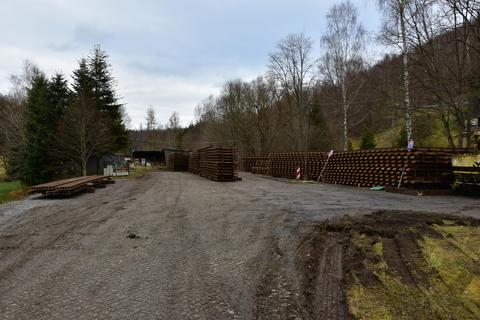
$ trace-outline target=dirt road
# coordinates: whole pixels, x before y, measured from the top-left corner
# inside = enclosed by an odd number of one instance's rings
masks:
[[[62,200],[29,199],[0,206],[0,319],[312,319],[346,319],[347,313],[338,290],[312,304],[302,285],[298,261],[299,248],[309,225],[328,218],[369,213],[380,210],[407,210],[480,216],[479,200],[459,197],[415,197],[333,185],[294,184],[246,174],[243,181],[232,183],[217,183],[187,173],[157,172],[132,180],[122,180],[93,194],[83,194],[75,198]],[[328,269],[328,264],[341,258],[335,247],[327,245],[324,254],[334,258],[317,265],[315,273]],[[333,274],[330,278],[314,277],[325,288],[338,288],[342,276]],[[318,310],[308,310],[307,305],[315,305]]]

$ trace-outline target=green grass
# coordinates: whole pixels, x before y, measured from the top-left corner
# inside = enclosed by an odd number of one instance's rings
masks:
[[[25,194],[24,189],[19,181],[15,181],[11,182],[0,182],[0,203],[3,203],[8,201],[15,200],[22,198]]]
[[[140,165],[136,166],[135,167],[135,168],[130,170],[130,174],[129,176],[125,176],[113,177],[116,179],[127,179],[138,178],[142,176],[146,173],[154,171],[159,171],[165,169],[162,167],[156,166],[148,167],[138,166]]]
[[[468,226],[459,225],[446,221],[447,225],[433,225],[444,237],[433,237],[426,235],[420,238],[419,243],[425,264],[412,261],[410,266],[413,270],[417,268],[424,271],[428,278],[427,283],[415,285],[405,283],[396,275],[389,272],[389,268],[384,259],[382,242],[375,238],[364,234],[354,234],[351,243],[365,254],[364,267],[373,273],[379,281],[366,286],[358,282],[347,289],[347,301],[350,312],[358,319],[372,320],[389,319],[480,319],[480,276],[477,269],[480,264],[480,228],[476,226]]]

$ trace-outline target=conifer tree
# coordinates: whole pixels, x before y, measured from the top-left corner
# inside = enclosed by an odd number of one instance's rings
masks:
[[[112,150],[112,136],[110,128],[108,108],[112,100],[105,98],[108,95],[101,93],[103,87],[98,84],[99,76],[95,79],[93,70],[89,60],[85,59],[80,59],[78,68],[73,71],[72,97],[61,123],[59,133],[59,145],[65,160],[69,163],[75,174],[87,175],[87,163],[93,156],[101,156]]]
[[[105,123],[111,138],[109,151],[117,151],[126,147],[128,143],[128,136],[123,121],[122,105],[120,103],[115,91],[116,82],[111,73],[111,66],[108,60],[108,56],[105,51],[101,50],[99,46],[95,46],[93,53],[88,58],[87,62],[90,76],[92,82],[93,102],[97,110],[104,115]]]
[[[49,145],[49,138],[51,134],[49,120],[49,82],[43,74],[37,74],[33,80],[31,89],[29,89],[26,106],[26,120],[25,124],[26,138],[26,145],[24,157],[24,162],[22,180],[29,185],[42,183],[49,179],[50,173],[48,169],[48,158],[47,154]]]
[[[71,92],[68,86],[68,81],[62,73],[56,73],[51,79],[49,85],[49,94],[50,112],[53,118],[60,119],[64,113],[70,102],[71,98]]]
[[[58,125],[61,118],[65,111],[70,99],[70,94],[65,77],[61,74],[57,74],[49,81],[41,72],[33,78],[32,86],[28,93],[26,107],[26,123],[25,127],[26,135],[26,144],[22,177],[27,184],[38,184],[52,180],[60,175],[62,161],[58,158],[57,133]]]
[[[49,105],[48,112],[49,112],[48,116],[50,120],[48,124],[48,128],[51,133],[48,143],[49,145],[48,154],[49,168],[51,172],[50,176],[53,178],[65,175],[66,168],[65,165],[65,156],[61,151],[59,139],[60,137],[58,133],[60,122],[72,100],[72,93],[68,86],[68,82],[64,75],[60,73],[56,73],[51,79],[49,83],[48,99]]]

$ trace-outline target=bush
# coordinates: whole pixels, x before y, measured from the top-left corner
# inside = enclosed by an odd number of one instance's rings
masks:
[[[395,147],[402,148],[406,148],[408,144],[407,139],[407,133],[405,125],[404,127],[403,125],[398,135],[397,139],[395,143]]]
[[[370,149],[374,149],[376,146],[375,137],[373,133],[369,128],[365,127],[364,128],[361,139],[360,148],[361,150]]]

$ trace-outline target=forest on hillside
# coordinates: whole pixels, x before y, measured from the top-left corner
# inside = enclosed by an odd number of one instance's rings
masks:
[[[299,150],[344,150],[364,148],[405,146],[410,139],[418,146],[472,147],[472,130],[477,126],[480,113],[480,2],[467,0],[442,0],[438,1],[416,0],[380,0],[384,18],[382,31],[375,35],[367,35],[358,17],[357,8],[349,1],[344,1],[332,7],[326,15],[327,31],[320,37],[321,57],[314,56],[316,42],[302,33],[289,35],[280,41],[268,57],[267,73],[252,81],[236,79],[227,82],[218,96],[207,97],[196,107],[196,122],[178,133],[176,142],[187,148],[211,144],[233,145],[240,148],[243,155],[265,155],[269,152]],[[367,49],[371,41],[378,41],[388,53],[382,59],[373,62]]]
[[[473,130],[479,125],[480,107],[480,0],[378,0],[384,19],[381,30],[376,34],[367,33],[358,16],[358,9],[348,0],[344,0],[331,7],[325,15],[326,31],[313,37],[320,42],[303,33],[293,33],[280,40],[266,58],[266,72],[253,80],[233,79],[224,83],[219,95],[206,97],[195,108],[195,122],[183,128],[176,112],[172,114],[168,124],[159,126],[154,109],[148,108],[145,126],[129,131],[125,104],[120,100],[107,54],[97,45],[88,57],[82,58],[70,78],[61,73],[50,76],[45,75],[38,66],[27,62],[22,72],[11,77],[13,89],[0,96],[0,160],[6,168],[9,177],[31,184],[65,176],[85,174],[89,159],[115,153],[128,153],[134,150],[156,150],[167,147],[192,149],[207,145],[221,145],[237,147],[244,156],[263,156],[277,151],[344,150],[407,146],[408,141],[414,140],[416,146],[471,147]],[[372,47],[382,48],[384,55],[380,58],[372,53]]]

